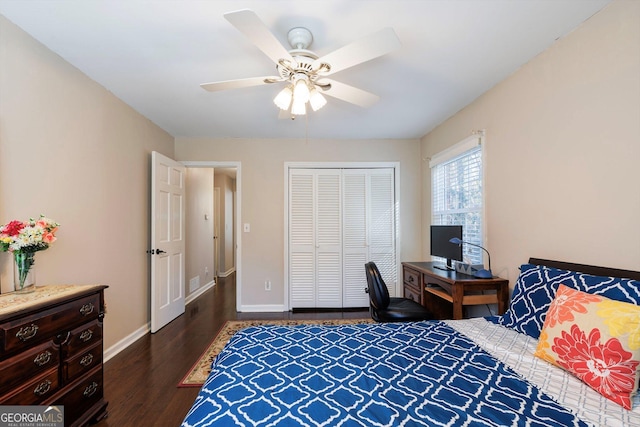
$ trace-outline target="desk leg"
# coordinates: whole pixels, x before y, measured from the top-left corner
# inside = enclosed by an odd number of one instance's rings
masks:
[[[501,285],[497,291],[498,303],[498,314],[501,315],[505,313],[507,309],[508,305],[509,297],[509,287],[508,283]]]
[[[463,303],[462,305],[464,294],[464,286],[454,283],[452,286],[453,310],[453,319],[455,320],[463,318]]]

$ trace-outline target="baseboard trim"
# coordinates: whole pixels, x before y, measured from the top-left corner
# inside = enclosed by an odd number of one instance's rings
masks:
[[[150,322],[141,327],[118,342],[104,351],[103,357],[103,361],[106,362],[112,358],[132,344],[136,341],[150,332]]]
[[[236,272],[236,268],[234,267],[230,268],[232,269],[222,272],[223,273],[218,272],[218,276],[221,277],[228,277],[232,275],[232,274]]]
[[[282,312],[286,311],[284,305],[280,304],[275,304],[271,305],[243,305],[240,310],[242,312]]]
[[[187,305],[205,292],[216,285],[215,281],[211,281],[199,288],[194,292],[185,298],[185,305]]]
[[[234,273],[235,271],[235,267],[232,267],[232,268],[226,271],[227,272],[218,273],[219,277],[227,277]]]

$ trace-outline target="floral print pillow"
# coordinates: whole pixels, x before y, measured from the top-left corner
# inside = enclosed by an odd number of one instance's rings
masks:
[[[631,409],[632,399],[638,389],[640,373],[640,306],[634,304],[612,300],[602,296],[590,294],[576,290],[561,284],[548,310],[535,355],[570,372],[604,396],[627,409]]]

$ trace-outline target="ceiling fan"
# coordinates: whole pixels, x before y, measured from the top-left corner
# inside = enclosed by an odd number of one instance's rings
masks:
[[[307,113],[307,102],[315,112],[327,103],[324,94],[363,107],[369,107],[379,99],[377,95],[326,77],[338,72],[389,53],[400,47],[400,41],[392,28],[386,28],[321,57],[308,49],[313,40],[312,32],[303,27],[292,28],[288,33],[288,40],[292,49],[288,50],[283,46],[258,16],[251,10],[245,9],[224,14],[225,18],[249,39],[276,64],[277,76],[265,76],[200,84],[202,88],[208,91],[217,91],[284,82],[285,86],[274,99],[274,103],[281,109],[281,117],[293,117]]]

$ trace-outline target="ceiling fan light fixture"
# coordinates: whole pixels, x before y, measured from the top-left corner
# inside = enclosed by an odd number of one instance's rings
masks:
[[[291,104],[293,97],[293,92],[290,85],[288,85],[281,91],[277,94],[273,101],[280,109],[284,110],[288,110]]]
[[[326,98],[320,93],[318,91],[316,88],[313,88],[310,94],[309,102],[313,111],[317,111],[323,107],[327,102]]]
[[[296,80],[293,92],[294,101],[299,102],[303,104],[309,101],[310,92],[306,76],[304,78],[300,78]]]
[[[306,102],[304,102],[297,100],[294,95],[294,99],[291,108],[291,114],[294,115],[305,115],[306,113]]]

